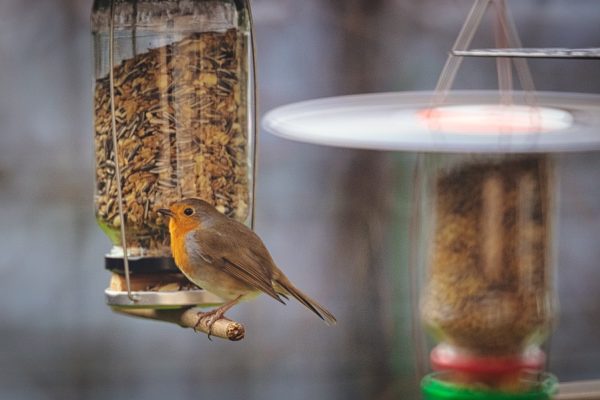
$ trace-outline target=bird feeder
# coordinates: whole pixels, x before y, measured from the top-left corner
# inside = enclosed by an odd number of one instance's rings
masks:
[[[179,199],[193,197],[204,199],[222,213],[250,226],[253,222],[253,210],[256,136],[255,120],[254,52],[249,1],[243,0],[181,1],[159,0],[95,0],[91,17],[95,68],[94,95],[95,136],[95,214],[99,225],[114,245],[105,258],[105,265],[112,275],[106,294],[108,305],[120,308],[176,308],[219,303],[220,299],[192,284],[176,268],[170,252],[168,226],[157,210]]]
[[[357,95],[307,101],[278,108],[265,115],[264,126],[268,131],[286,138],[319,144],[368,149],[418,152],[414,183],[413,219],[411,228],[413,289],[416,299],[413,312],[437,344],[430,352],[430,366],[437,371],[423,378],[422,389],[424,399],[549,399],[556,391],[556,378],[544,372],[545,355],[541,348],[556,319],[555,269],[556,245],[554,232],[556,219],[556,152],[600,151],[600,95],[536,92],[524,57],[571,57],[577,52],[566,49],[522,49],[504,0],[476,0],[443,71],[435,91]],[[499,81],[499,91],[450,91],[462,56],[496,56]],[[489,4],[496,6],[496,49],[470,51],[468,46]],[[511,59],[505,57],[521,57],[512,59],[523,91],[513,91]],[[598,49],[583,49],[577,58],[593,58]],[[415,347],[420,348],[425,341],[420,335]]]

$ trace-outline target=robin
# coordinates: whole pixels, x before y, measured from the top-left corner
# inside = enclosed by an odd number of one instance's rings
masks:
[[[169,217],[169,226],[172,253],[176,264],[185,276],[195,284],[217,295],[226,301],[221,307],[202,314],[197,325],[207,317],[210,337],[210,329],[215,322],[223,317],[224,313],[241,301],[249,300],[265,293],[285,305],[284,299],[288,300],[290,295],[316,314],[329,325],[335,324],[336,320],[333,314],[295,287],[274,262],[269,252],[260,238],[250,229],[243,224],[224,215],[205,201],[194,198],[188,198],[171,204],[168,209],[159,209],[158,212]]]

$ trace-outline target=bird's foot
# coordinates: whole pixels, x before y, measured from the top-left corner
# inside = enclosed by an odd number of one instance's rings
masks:
[[[211,341],[212,329],[213,325],[220,319],[223,318],[224,314],[231,308],[238,303],[242,297],[241,295],[236,298],[226,303],[220,307],[210,311],[206,312],[198,312],[198,320],[194,327],[194,330],[197,331],[200,324],[205,323],[208,328],[208,337]]]
[[[199,318],[194,327],[194,331],[198,331],[198,326],[202,324],[206,324],[208,331],[207,330],[209,340],[211,340],[213,326],[219,319],[223,318],[224,314],[226,310],[222,310],[221,308],[219,308],[206,312],[198,312],[197,314]]]

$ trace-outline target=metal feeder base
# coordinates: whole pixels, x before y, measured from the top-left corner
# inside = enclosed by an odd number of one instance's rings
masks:
[[[107,305],[114,307],[141,308],[158,308],[162,309],[187,307],[196,306],[212,306],[222,304],[223,300],[219,297],[207,291],[199,289],[167,292],[147,291],[136,291],[132,293],[136,301],[132,301],[128,296],[127,291],[116,291],[106,288],[105,293]]]

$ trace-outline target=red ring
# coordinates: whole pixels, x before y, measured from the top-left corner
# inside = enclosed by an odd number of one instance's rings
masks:
[[[546,358],[544,352],[536,347],[532,347],[520,355],[512,356],[487,357],[468,354],[455,350],[452,346],[442,344],[435,347],[430,354],[431,365],[434,370],[452,370],[465,373],[489,375],[499,375],[508,374],[525,370],[542,370]]]

